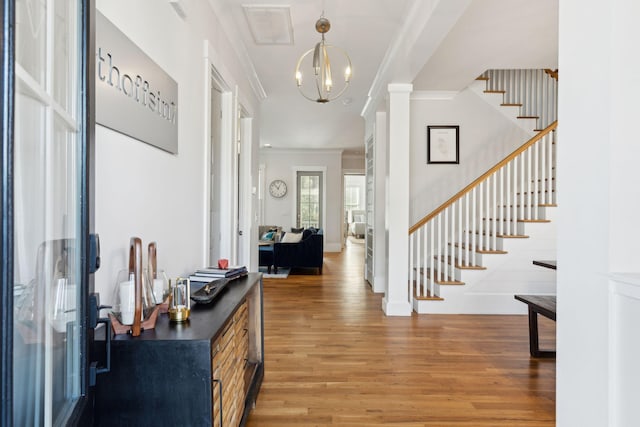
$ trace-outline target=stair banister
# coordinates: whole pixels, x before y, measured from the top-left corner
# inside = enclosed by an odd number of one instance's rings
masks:
[[[414,299],[440,299],[440,284],[464,284],[460,279],[460,269],[482,270],[478,253],[501,253],[502,238],[524,238],[517,224],[522,221],[538,221],[538,207],[543,204],[554,204],[553,167],[554,159],[552,131],[557,128],[557,122],[553,122],[478,178],[409,229],[409,299],[412,304]]]
[[[506,165],[548,134],[557,128],[557,121],[555,121],[538,133],[524,144],[509,155],[499,162],[486,172],[430,213],[424,217],[409,229],[409,236],[417,230],[462,197],[476,188],[480,184],[497,171]],[[471,221],[475,221],[476,216],[475,213],[471,215]],[[472,200],[472,209],[475,209],[475,204]],[[524,172],[523,170],[521,176],[524,181]],[[513,172],[517,177],[517,170]],[[475,192],[472,197],[476,197]],[[475,228],[473,223],[471,228]],[[546,203],[550,202],[547,198]],[[549,164],[549,170],[552,168]],[[520,170],[525,169],[522,166]],[[467,231],[470,228],[466,226]],[[520,206],[524,209],[526,207]],[[530,192],[530,182],[529,187]]]

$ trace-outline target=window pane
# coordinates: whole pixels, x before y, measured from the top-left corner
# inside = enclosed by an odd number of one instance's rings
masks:
[[[74,116],[77,110],[76,79],[78,75],[77,5],[69,1],[58,1],[54,10],[50,1],[17,1],[18,30],[16,36],[16,55],[19,65],[16,74],[14,177],[14,350],[13,369],[14,425],[64,425],[80,394],[80,285],[79,231],[80,225],[79,202],[80,180],[78,127]],[[45,86],[47,81],[53,81],[52,87]],[[54,22],[53,26],[46,27],[45,22]]]
[[[298,227],[311,227],[320,228],[322,220],[322,211],[321,207],[322,193],[321,184],[322,172],[298,172]]]
[[[65,1],[55,1],[54,29],[53,76],[53,87],[54,97],[57,103],[71,116],[75,116],[75,111],[71,111],[77,78],[77,68],[75,50],[78,41],[77,26],[72,14],[75,13],[74,2]]]
[[[16,61],[35,81],[43,87],[45,83],[46,43],[46,25],[47,3],[43,0],[16,0]]]

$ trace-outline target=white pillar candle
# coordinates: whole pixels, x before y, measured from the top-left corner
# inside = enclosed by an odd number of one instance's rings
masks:
[[[120,310],[121,312],[121,321],[123,325],[131,325],[133,324],[135,309],[135,292],[134,281],[127,281],[119,283]]]

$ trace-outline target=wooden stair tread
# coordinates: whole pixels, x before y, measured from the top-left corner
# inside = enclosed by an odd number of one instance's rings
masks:
[[[553,190],[541,190],[537,192],[539,194],[542,193],[546,193],[550,192],[553,193],[555,192],[555,189],[551,189]],[[528,192],[523,192],[525,193],[520,192],[516,193],[517,195],[526,194],[534,194],[536,193],[535,191],[532,191]]]
[[[516,208],[527,207],[525,208],[534,207],[532,208],[539,207],[557,207],[557,204],[540,204],[536,205],[501,205],[497,207],[500,208],[511,208],[518,207]]]
[[[537,116],[517,116],[517,119],[539,119],[539,117]]]
[[[458,260],[457,258],[453,260],[454,264],[453,263],[454,267],[463,270],[486,270],[486,267],[477,265],[466,266],[466,265],[459,264]],[[452,258],[451,256],[447,256],[445,262],[446,262],[450,265],[452,265]],[[442,258],[442,256],[437,256],[437,255],[433,257],[437,259]]]
[[[488,77],[482,76],[480,76],[475,79],[481,81],[487,81],[491,79]]]
[[[508,252],[503,250],[496,250],[480,249],[482,248],[476,246],[475,249],[470,249],[473,251],[479,254],[508,254]],[[449,243],[449,245],[453,245],[455,247],[460,247],[466,250],[466,245],[464,244],[454,243],[456,244]]]
[[[517,219],[516,222],[525,223],[550,223],[551,221],[552,220],[542,219]],[[494,218],[484,218],[481,220],[485,221],[489,220],[490,221],[500,221]],[[514,219],[502,219],[503,222],[514,222]]]
[[[431,296],[431,291],[427,289],[427,293],[426,297],[425,295],[418,296],[418,295],[416,283],[414,280],[413,285],[413,295],[414,299],[421,301],[444,301],[444,298],[438,296],[432,295]]]
[[[491,93],[504,94],[507,92],[504,90],[484,90],[484,93]]]
[[[499,234],[495,236],[499,238],[529,238],[529,236],[527,235],[505,235]],[[490,233],[483,232],[482,235],[485,236],[493,237],[493,235],[494,234]],[[475,234],[480,234],[480,233],[476,231]]]
[[[508,107],[522,107],[523,104],[519,103],[502,103],[501,106]]]
[[[438,279],[443,275],[436,274],[435,283],[439,285],[465,285],[465,282],[460,281],[454,279],[449,276],[448,275],[446,279]],[[421,275],[423,275],[424,270],[423,266],[419,268],[415,268],[416,272]],[[427,277],[430,277],[430,269],[427,269]]]

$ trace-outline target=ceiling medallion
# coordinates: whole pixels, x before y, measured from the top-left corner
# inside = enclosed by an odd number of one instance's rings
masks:
[[[295,72],[295,77],[297,86],[301,94],[307,99],[320,103],[326,103],[335,99],[342,95],[349,85],[352,73],[351,61],[346,52],[341,48],[331,45],[325,43],[325,35],[330,29],[331,25],[329,20],[325,18],[323,14],[317,21],[315,25],[316,31],[322,35],[321,41],[316,44],[314,48],[309,50],[302,55],[298,61]],[[344,82],[340,82],[339,87],[334,87],[334,82],[332,77],[331,60],[338,66],[336,68],[344,69]],[[306,85],[303,84],[303,69],[308,70],[313,73],[313,78],[305,80]],[[307,59],[311,59],[311,64],[308,64]],[[331,59],[329,53],[333,53]]]

